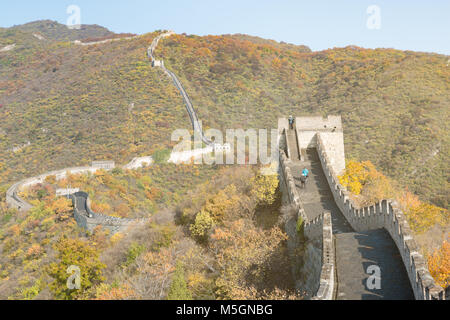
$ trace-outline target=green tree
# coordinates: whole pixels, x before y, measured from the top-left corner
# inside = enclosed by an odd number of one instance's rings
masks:
[[[125,262],[125,266],[129,266],[136,261],[136,260],[145,250],[146,249],[144,245],[140,245],[139,243],[135,242],[133,242],[128,250],[127,257],[127,261]]]
[[[192,295],[187,286],[184,273],[184,268],[181,262],[178,262],[173,276],[171,285],[167,296],[167,300],[192,300]]]
[[[167,162],[169,160],[171,152],[169,149],[164,149],[155,151],[152,157],[153,159],[156,164],[163,164]]]
[[[297,222],[296,229],[299,236],[303,239],[304,235],[304,221],[302,217],[300,216],[299,215]]]

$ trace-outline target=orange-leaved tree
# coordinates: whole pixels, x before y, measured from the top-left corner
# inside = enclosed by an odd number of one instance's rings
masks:
[[[428,258],[428,266],[431,274],[436,281],[441,287],[445,288],[450,286],[450,242],[444,241],[441,248],[437,250],[431,255]]]

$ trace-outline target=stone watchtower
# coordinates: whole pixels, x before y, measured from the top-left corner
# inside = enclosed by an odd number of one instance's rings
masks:
[[[331,161],[331,164],[337,173],[340,174],[345,170],[345,155],[343,131],[341,116],[328,116],[327,118],[317,117],[299,117],[295,118],[294,130],[290,130],[289,123],[287,118],[279,118],[278,125],[279,135],[281,136],[285,130],[292,143],[297,147],[300,160],[304,160],[304,150],[312,148],[317,148],[317,135],[320,134],[324,143],[326,149]]]

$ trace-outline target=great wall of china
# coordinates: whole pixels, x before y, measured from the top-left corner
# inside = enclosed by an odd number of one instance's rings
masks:
[[[427,265],[419,250],[403,213],[394,201],[384,200],[370,207],[360,208],[352,200],[348,191],[339,183],[338,176],[345,167],[345,158],[342,123],[340,117],[330,117],[326,119],[311,117],[296,119],[296,129],[290,129],[286,119],[280,119],[278,125],[280,141],[279,170],[281,190],[296,211],[297,219],[301,218],[304,223],[303,231],[307,241],[307,260],[302,270],[310,278],[305,288],[314,300],[351,299],[398,299],[441,300],[445,299],[444,289],[436,285],[428,270]],[[205,137],[190,99],[176,75],[164,67],[164,62],[155,59],[154,52],[160,40],[173,34],[173,32],[166,32],[155,38],[147,52],[153,67],[159,67],[170,77],[182,96],[194,130],[200,134],[207,148],[184,152],[172,153],[169,162],[183,162],[213,151],[212,142]],[[74,218],[81,227],[91,231],[98,226],[104,226],[113,232],[122,231],[142,221],[115,218],[94,213],[90,208],[90,201],[87,193],[77,192],[70,195],[74,205]],[[94,172],[100,169],[111,170],[116,166],[102,167],[94,164],[89,167],[70,168],[46,173],[37,177],[27,179],[12,185],[6,194],[7,205],[18,210],[29,210],[33,207],[20,197],[20,190],[44,182],[48,176],[54,176],[59,180],[67,177],[68,172],[72,174]],[[378,263],[382,269],[381,288],[372,292],[367,290],[364,283],[368,279],[367,267]],[[148,156],[134,159],[122,168],[132,170],[151,164],[152,158]],[[299,185],[299,177],[301,168],[307,166],[311,172],[311,179],[303,190]],[[370,248],[371,253],[364,252],[365,248]]]
[[[297,217],[304,221],[304,235],[309,241],[320,240],[321,248],[309,248],[321,251],[322,258],[312,262],[315,269],[321,271],[313,282],[314,286],[306,288],[315,292],[314,299],[396,299],[445,300],[444,288],[439,287],[429,273],[426,262],[420,252],[404,214],[393,200],[383,200],[373,206],[361,208],[353,202],[348,191],[339,183],[338,176],[344,168],[345,159],[342,124],[339,117],[324,118],[296,118],[296,129],[290,129],[283,118],[279,123],[279,129],[283,137],[280,146],[280,179],[283,183],[282,187],[297,212]],[[381,287],[374,290],[367,289],[368,270],[370,266],[381,267]],[[308,167],[312,174],[305,189],[301,188],[299,177],[303,167]]]
[[[172,163],[178,163],[189,162],[192,158],[196,159],[206,154],[214,152],[212,144],[204,135],[192,103],[177,77],[165,67],[162,61],[156,60],[154,52],[160,40],[175,34],[170,31],[160,35],[153,40],[147,52],[153,67],[161,67],[165,73],[171,78],[181,94],[185,103],[187,111],[191,120],[194,130],[201,135],[203,142],[208,145],[206,148],[187,151],[172,152],[168,161]],[[8,207],[26,211],[32,209],[32,205],[20,197],[19,192],[25,188],[44,183],[47,177],[54,176],[57,181],[62,179],[67,178],[68,174],[80,174],[95,173],[98,169],[111,170],[115,168],[115,164],[110,162],[105,165],[93,162],[91,166],[87,167],[79,167],[67,168],[60,170],[47,172],[36,177],[29,178],[13,184],[6,192],[6,202]],[[92,231],[95,227],[100,226],[107,228],[112,232],[125,231],[129,226],[140,222],[132,219],[124,219],[116,218],[92,212],[90,205],[90,201],[86,193],[82,192],[78,192],[70,195],[73,202],[74,208],[74,217],[80,227]],[[129,163],[121,167],[122,169],[131,170],[137,169],[152,164],[153,160],[151,156],[136,157]],[[73,44],[86,46],[102,44],[122,40],[129,40],[137,37],[132,37],[112,39],[88,43],[82,43],[76,40]]]

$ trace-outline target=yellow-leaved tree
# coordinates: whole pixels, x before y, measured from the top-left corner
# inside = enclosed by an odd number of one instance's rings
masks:
[[[214,220],[211,216],[209,212],[203,210],[199,213],[198,213],[195,219],[195,222],[190,226],[190,230],[192,234],[197,240],[202,241],[206,241],[210,231],[214,224]]]
[[[431,255],[428,258],[428,266],[431,274],[436,281],[441,287],[445,288],[450,286],[450,242],[444,241],[441,248],[437,250]]]
[[[449,223],[450,218],[448,210],[436,206],[431,204],[420,201],[419,197],[409,192],[405,192],[399,199],[399,201],[402,206],[404,210],[409,223],[412,229],[417,233],[421,233],[425,232],[435,225],[444,226]]]
[[[88,298],[91,289],[100,284],[104,279],[101,271],[107,266],[101,262],[99,257],[100,253],[86,242],[78,239],[73,239],[61,238],[55,245],[59,261],[51,263],[46,270],[49,275],[55,280],[49,286],[56,299],[69,300]],[[72,274],[74,278],[79,277],[80,288],[71,289],[68,285],[69,272],[76,272],[70,269],[73,266],[81,272]]]
[[[393,182],[377,170],[371,161],[358,162],[353,160],[349,160],[343,175],[339,177],[339,182],[349,191],[355,195],[361,195],[361,205],[368,205],[383,199],[395,197],[396,190]]]
[[[279,183],[278,175],[274,174],[269,175],[259,174],[251,180],[254,195],[255,195],[260,203],[265,205],[269,205],[273,204],[276,199],[276,193]]]

